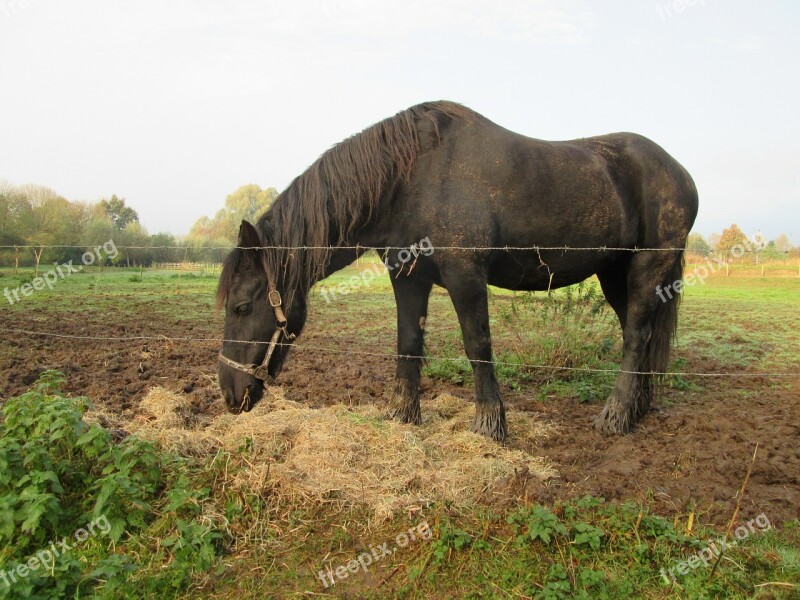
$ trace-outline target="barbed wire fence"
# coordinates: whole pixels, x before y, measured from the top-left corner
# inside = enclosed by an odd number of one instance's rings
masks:
[[[710,373],[689,371],[647,372],[595,368],[513,362],[472,360],[468,362],[522,367],[527,369],[593,373],[652,375],[670,377],[743,378],[779,378],[798,377],[794,372],[717,372]],[[256,341],[160,334],[156,335],[108,336],[63,334],[50,331],[38,331],[18,328],[0,327],[0,334],[12,334],[18,336],[77,340],[119,342],[146,341],[192,342],[213,343],[219,345],[226,343],[254,345],[268,345],[270,341]],[[550,246],[430,246],[434,251],[505,252],[566,252],[570,251],[617,252],[685,252],[684,247],[635,247],[595,246],[589,247]],[[358,252],[376,251],[380,252],[409,250],[410,246],[367,246],[361,245],[339,246],[205,246],[170,245],[155,246],[122,245],[114,247],[118,250],[179,250],[185,252],[189,250],[287,250],[291,252],[309,250],[352,250]],[[397,359],[422,359],[426,361],[443,361],[464,363],[465,357],[417,356],[385,352],[375,352],[309,345],[298,342],[289,344],[279,342],[279,346],[291,346],[297,349],[330,354]],[[91,249],[98,244],[7,244],[0,246],[0,250],[26,250],[40,251],[44,249]]]
[[[91,341],[112,341],[116,342],[135,341],[203,342],[219,344],[230,343],[248,345],[269,345],[270,341],[255,341],[206,337],[154,335],[104,336],[65,334],[0,327],[0,333],[11,333],[29,336]],[[780,378],[785,377],[797,377],[796,373],[782,372],[748,372],[732,373],[722,372],[714,373],[690,372],[653,372],[631,371],[619,369],[606,369],[583,367],[572,367],[552,365],[531,364],[516,362],[469,360],[470,363],[504,365],[540,369],[595,373],[622,373],[640,375],[673,376],[761,378],[766,377]],[[350,350],[295,343],[280,342],[275,345],[333,354],[384,358],[391,359],[419,359],[429,361],[442,361],[463,362],[468,359],[460,357],[439,357],[424,355],[409,355],[381,352],[368,352],[361,350]]]
[[[178,246],[141,246],[133,245],[125,246],[119,245],[116,249],[147,249],[206,250],[273,250],[278,249],[294,251],[299,250],[362,250],[366,251],[375,250],[409,250],[409,246],[376,246],[354,245],[324,246]],[[545,246],[506,246],[431,246],[436,250],[495,251],[625,251],[633,252],[648,251],[684,251],[686,248],[674,247],[652,248],[599,246],[595,247]],[[28,245],[0,245],[0,249],[83,249],[92,248],[98,244],[66,245],[26,244]]]

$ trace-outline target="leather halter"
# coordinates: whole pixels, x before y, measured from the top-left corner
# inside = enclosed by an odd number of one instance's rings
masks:
[[[268,350],[261,365],[246,365],[235,361],[224,356],[221,350],[218,356],[219,362],[231,368],[248,374],[268,384],[274,383],[274,379],[268,372],[268,365],[282,335],[288,340],[294,339],[297,336],[288,332],[287,327],[288,323],[282,308],[282,302],[281,295],[270,281],[269,275],[267,272],[267,278],[270,289],[267,295],[267,300],[274,311],[278,327],[270,339]]]

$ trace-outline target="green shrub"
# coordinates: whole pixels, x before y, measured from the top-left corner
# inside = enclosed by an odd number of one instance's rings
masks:
[[[516,367],[509,374],[516,372],[517,377],[540,383],[566,379],[586,379],[586,372],[570,370],[585,368],[603,368],[615,358],[614,351],[618,346],[621,335],[617,320],[596,283],[583,282],[546,294],[524,293],[516,294],[509,305],[501,311],[499,318],[510,333],[509,345],[512,349],[499,355],[498,361]],[[546,365],[554,368],[534,368],[526,365]]]
[[[614,371],[618,368],[622,336],[618,321],[595,282],[582,282],[547,294],[526,292],[516,293],[508,304],[503,305],[497,317],[502,327],[493,329],[495,348],[503,348],[495,354],[495,368],[499,380],[515,389],[520,389],[525,382],[541,385],[546,394],[568,381],[568,393],[583,403],[603,399],[610,393],[615,373],[601,371],[607,369]],[[472,370],[469,362],[463,355],[459,332],[454,332],[445,349],[445,354],[454,358],[446,360],[431,359],[424,369],[426,375],[463,385],[472,383]],[[586,372],[587,368],[597,369],[601,372]]]
[[[59,391],[64,376],[51,370],[42,374],[31,391],[4,403],[0,426],[0,598],[51,598],[72,597],[78,591],[105,584],[106,591],[126,589],[129,574],[137,569],[124,548],[127,543],[142,553],[153,530],[164,529],[163,539],[152,551],[170,565],[162,586],[173,591],[184,588],[194,572],[208,569],[218,556],[221,535],[200,519],[197,502],[209,494],[208,488],[194,489],[184,473],[196,467],[133,436],[116,444],[107,430],[82,420],[90,405],[85,398],[66,398]],[[39,567],[26,570],[26,565],[34,556],[41,556]]]

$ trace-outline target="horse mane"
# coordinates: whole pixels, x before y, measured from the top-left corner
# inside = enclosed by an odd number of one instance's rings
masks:
[[[324,153],[280,194],[270,209],[257,221],[256,228],[261,236],[263,245],[271,248],[263,255],[266,267],[281,283],[288,306],[298,292],[305,295],[313,284],[323,277],[332,252],[330,246],[353,245],[353,235],[369,221],[389,182],[399,176],[408,180],[427,133],[431,128],[437,145],[440,140],[441,117],[471,120],[478,115],[469,109],[456,103],[442,101],[425,103],[412,107],[378,123],[340,142]]]

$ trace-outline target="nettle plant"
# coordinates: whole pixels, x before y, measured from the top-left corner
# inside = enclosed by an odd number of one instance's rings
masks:
[[[141,552],[149,532],[166,538],[160,546],[177,560],[160,557],[178,571],[165,586],[172,588],[184,584],[193,571],[206,569],[218,553],[217,542],[220,536],[205,525],[192,522],[199,498],[209,490],[185,489],[188,481],[182,474],[189,469],[185,461],[133,436],[116,443],[106,429],[82,420],[90,405],[86,398],[67,398],[60,391],[64,376],[54,371],[45,371],[30,391],[5,403],[0,420],[0,573],[19,573],[19,567],[43,549],[54,548],[62,539],[70,542],[71,550],[56,554],[46,566],[9,579],[13,585],[0,582],[0,598],[40,598],[71,597],[79,587],[83,590],[104,583],[107,590],[124,584],[125,574],[137,568],[119,544],[132,543]],[[76,544],[75,533],[100,519],[107,526]],[[183,560],[187,547],[194,553],[190,560]]]
[[[159,457],[151,446],[133,437],[116,446],[105,429],[85,423],[81,418],[91,406],[85,398],[64,398],[58,394],[63,378],[59,372],[47,371],[39,378],[32,390],[7,402],[3,408],[4,419],[0,426],[0,544],[13,548],[15,553],[36,549],[53,539],[71,535],[90,520],[104,516],[110,523],[109,537],[117,542],[129,524],[143,525],[150,507],[146,499],[156,492],[161,483]]]

